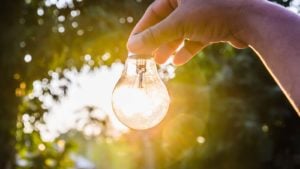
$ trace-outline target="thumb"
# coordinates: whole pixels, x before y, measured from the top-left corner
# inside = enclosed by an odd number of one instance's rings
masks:
[[[157,48],[166,43],[173,41],[182,37],[183,35],[183,24],[179,21],[181,21],[181,15],[178,11],[178,9],[174,11],[167,17],[158,23],[150,27],[139,33],[130,36],[130,37],[127,43],[127,47],[130,52],[138,54],[152,54]]]

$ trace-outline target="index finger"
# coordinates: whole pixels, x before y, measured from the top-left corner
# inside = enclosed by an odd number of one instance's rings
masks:
[[[177,6],[177,0],[156,0],[148,7],[144,15],[143,16],[136,25],[131,33],[131,35],[130,36],[138,33],[143,31],[151,26],[152,26],[159,22],[169,15],[173,11],[174,11]]]

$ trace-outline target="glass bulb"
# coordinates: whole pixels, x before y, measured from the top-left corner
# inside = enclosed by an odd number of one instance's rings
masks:
[[[125,67],[121,76],[114,89],[112,97],[112,106],[115,113],[118,119],[124,124],[130,128],[140,130],[151,128],[160,123],[165,116],[167,112],[169,106],[170,100],[168,92],[164,84],[160,78],[157,72],[157,68],[154,59],[150,57],[146,58],[135,55],[133,56],[129,56],[125,63]]]

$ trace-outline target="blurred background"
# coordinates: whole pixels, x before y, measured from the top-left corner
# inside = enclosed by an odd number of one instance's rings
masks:
[[[121,124],[114,115],[111,106],[111,92],[123,68],[123,64],[127,56],[126,41],[130,32],[152,0],[2,0],[0,4],[0,86],[2,90],[0,100],[0,169],[161,169],[300,169],[300,119],[258,58],[250,49],[238,50],[226,44],[216,44],[206,48],[187,64],[181,67],[175,67],[169,63],[159,66],[159,74],[166,84],[172,100],[167,117],[155,128],[140,132],[130,130]],[[295,13],[300,13],[300,0],[279,0],[273,3],[279,3]]]

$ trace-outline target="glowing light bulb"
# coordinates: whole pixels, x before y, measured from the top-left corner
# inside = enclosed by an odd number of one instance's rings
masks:
[[[154,59],[150,57],[141,56],[137,55],[132,55],[134,56],[129,56],[125,63],[125,67],[121,76],[113,91],[112,102],[113,109],[118,119],[124,124],[130,128],[140,130],[151,128],[160,123],[165,116],[167,112],[169,106],[170,100],[168,92],[164,84],[159,77]]]

